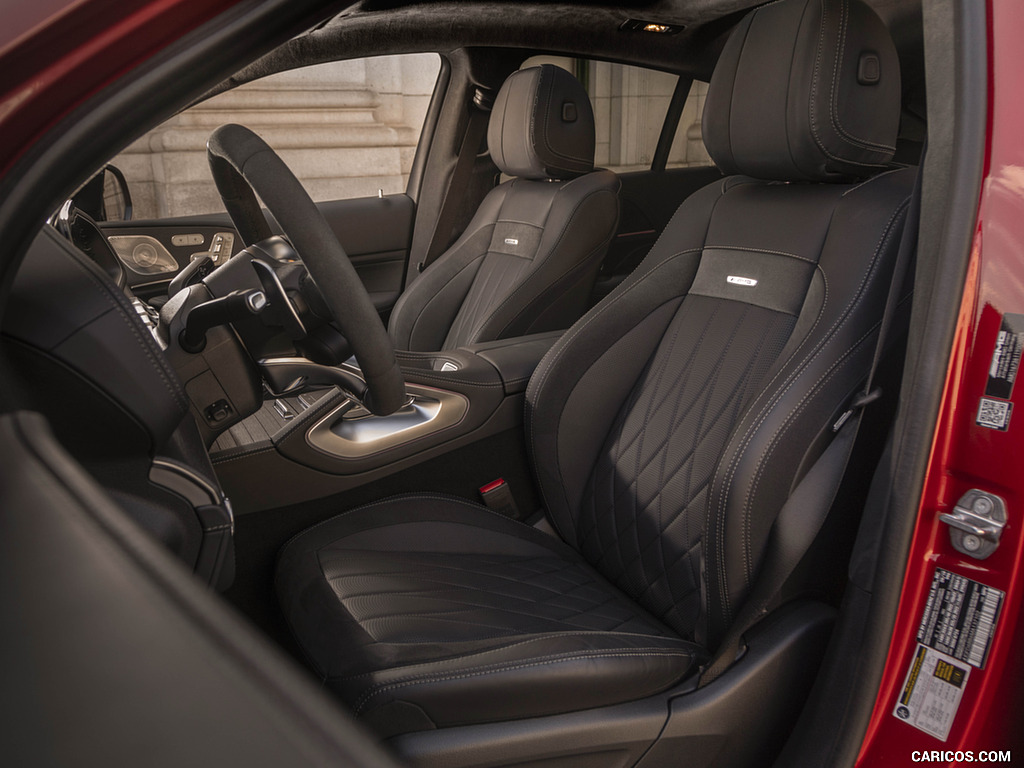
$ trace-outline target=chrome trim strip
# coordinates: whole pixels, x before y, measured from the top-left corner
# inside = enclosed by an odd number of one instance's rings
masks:
[[[469,409],[469,400],[461,394],[419,385],[407,385],[407,391],[411,398],[410,404],[387,416],[375,416],[349,398],[317,422],[306,434],[306,442],[316,450],[340,459],[360,459],[389,450],[456,425],[463,419]]]

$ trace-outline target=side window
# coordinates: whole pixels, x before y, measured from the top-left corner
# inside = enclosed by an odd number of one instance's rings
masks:
[[[527,67],[547,63],[555,64],[573,73],[584,85],[590,96],[595,114],[596,142],[595,162],[599,166],[620,173],[650,169],[678,79],[674,74],[627,65],[593,60],[545,56],[529,58],[522,66]],[[708,84],[695,81],[689,91],[665,166],[671,168],[713,165],[703,145],[701,133],[701,117]]]
[[[440,69],[440,56],[428,53],[385,56],[328,63],[277,74],[237,87],[182,112],[146,134],[110,162],[123,171],[132,194],[135,220],[212,213],[224,210],[209,173],[204,144],[213,129],[230,121],[250,127],[277,151],[316,201],[340,199],[404,192],[429,103]]]

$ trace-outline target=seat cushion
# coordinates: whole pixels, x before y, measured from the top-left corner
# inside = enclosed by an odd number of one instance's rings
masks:
[[[437,727],[548,715],[635,700],[665,690],[685,677],[702,655],[697,646],[684,641],[596,573],[575,551],[547,534],[460,499],[435,495],[393,497],[335,517],[297,536],[282,550],[276,586],[284,612],[310,661],[323,680],[383,735]]]

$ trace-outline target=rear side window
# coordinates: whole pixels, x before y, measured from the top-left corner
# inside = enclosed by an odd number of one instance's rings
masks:
[[[150,219],[225,211],[209,172],[205,150],[206,140],[214,128],[231,121],[253,129],[277,151],[316,202],[405,192],[423,124],[440,69],[440,56],[432,53],[374,57],[328,63],[277,74],[238,87],[185,110],[136,141],[110,162],[124,172],[132,196],[135,219]]]
[[[576,76],[588,91],[594,109],[596,135],[595,164],[619,173],[651,169],[660,137],[665,126],[670,104],[679,79],[677,75],[629,65],[586,59],[546,56],[535,56],[523,63],[523,68],[548,63],[562,67]],[[675,133],[665,164],[669,168],[713,165],[703,143],[700,123],[708,84],[695,80],[688,93],[678,124],[674,126]]]

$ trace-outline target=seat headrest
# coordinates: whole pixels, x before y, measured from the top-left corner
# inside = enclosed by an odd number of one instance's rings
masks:
[[[894,154],[900,114],[901,91],[899,61],[889,32],[875,12],[859,0],[781,0],[753,10],[738,25],[723,50],[710,83],[703,115],[703,137],[707,150],[724,174],[746,174],[760,179],[794,181],[834,181],[870,175],[882,169]]]
[[[592,171],[594,163],[595,135],[593,111],[586,91],[576,78],[561,68],[546,64],[515,72],[503,84],[495,100],[488,127],[487,141],[492,159],[501,171],[507,175],[533,179],[569,179]]]

